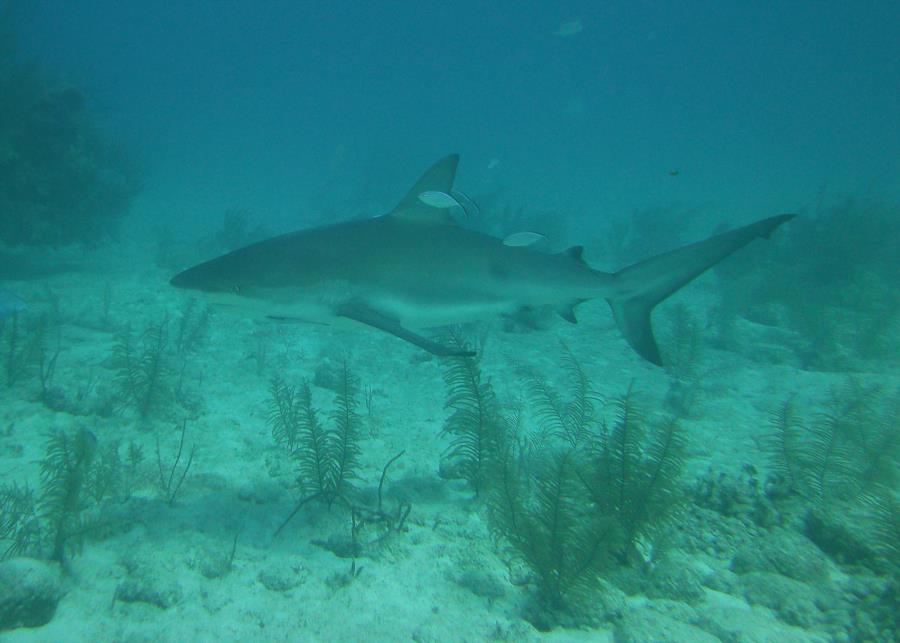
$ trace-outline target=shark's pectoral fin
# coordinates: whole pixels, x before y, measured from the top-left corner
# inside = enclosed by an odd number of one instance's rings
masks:
[[[334,311],[338,315],[378,329],[393,335],[425,350],[437,356],[445,357],[450,356],[461,356],[468,357],[476,355],[475,351],[460,351],[442,345],[417,334],[402,326],[397,320],[374,309],[362,303],[355,302],[341,305]]]

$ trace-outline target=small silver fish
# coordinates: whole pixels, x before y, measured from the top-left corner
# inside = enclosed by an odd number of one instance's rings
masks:
[[[553,32],[553,35],[564,37],[571,37],[583,31],[584,29],[583,23],[579,20],[574,20],[570,21],[564,22]]]
[[[526,247],[531,246],[546,239],[545,235],[539,233],[528,231],[509,234],[503,241],[503,245],[511,247]]]
[[[424,191],[418,195],[419,200],[426,205],[441,209],[446,209],[454,207],[462,207],[460,203],[451,195],[447,193],[439,191]]]

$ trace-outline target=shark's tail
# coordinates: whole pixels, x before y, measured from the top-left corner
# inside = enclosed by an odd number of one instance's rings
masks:
[[[782,214],[700,241],[648,259],[623,269],[613,275],[618,294],[607,299],[618,327],[631,346],[644,358],[657,365],[663,365],[651,327],[650,314],[654,307],[680,288],[720,261],[756,238],[768,238],[777,227],[794,218],[795,214]]]

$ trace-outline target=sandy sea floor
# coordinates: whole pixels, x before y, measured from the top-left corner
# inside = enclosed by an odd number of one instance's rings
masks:
[[[39,468],[47,430],[89,428],[101,445],[116,440],[143,448],[139,481],[128,501],[104,504],[108,520],[103,529],[88,536],[60,582],[64,592],[52,621],[42,627],[3,631],[3,641],[329,641],[632,640],[820,641],[849,639],[854,626],[829,610],[829,596],[843,596],[851,579],[848,570],[827,559],[827,588],[792,578],[816,607],[800,615],[756,597],[731,569],[736,550],[770,538],[764,529],[740,516],[724,516],[695,505],[678,525],[671,557],[690,580],[691,593],[610,590],[606,606],[599,606],[593,622],[541,632],[524,618],[533,592],[505,553],[491,539],[483,508],[461,481],[441,479],[438,468],[448,441],[439,434],[448,413],[441,361],[378,331],[273,323],[212,311],[203,341],[188,356],[179,378],[190,410],[174,404],[141,421],[131,409],[103,416],[48,409],[35,376],[0,391],[0,468],[3,480],[40,488]],[[702,338],[689,388],[690,410],[681,421],[689,455],[682,480],[686,489],[696,488],[699,479],[724,475],[735,484],[766,478],[766,458],[759,445],[775,406],[793,392],[801,409],[811,410],[830,389],[845,385],[847,374],[806,371],[779,357],[791,354],[767,328],[743,321],[735,329],[735,351],[719,349]],[[385,462],[403,450],[404,454],[389,470],[385,486],[387,505],[405,497],[412,507],[402,531],[386,534],[362,533],[362,556],[340,557],[351,529],[347,510],[313,503],[303,508],[277,537],[272,534],[298,501],[295,464],[273,440],[267,421],[270,378],[313,382],[313,401],[325,418],[334,396],[327,380],[344,356],[361,385],[362,466],[357,486],[372,500]],[[6,285],[30,300],[29,315],[58,308],[60,350],[53,385],[88,406],[117,387],[112,357],[122,328],[130,324],[136,333],[168,316],[170,339],[188,298],[167,285],[167,270],[133,270],[122,256],[89,269]],[[523,372],[538,372],[551,383],[565,381],[560,340],[566,342],[601,396],[614,397],[633,385],[647,409],[679,410],[674,375],[639,360],[619,336],[604,302],[588,302],[579,309],[577,326],[556,319],[546,330],[505,333],[497,322],[488,328],[481,366],[505,408],[523,408],[526,427],[529,421]],[[191,466],[172,505],[158,492],[157,441],[164,462],[172,462],[186,417],[185,452],[196,446]],[[702,317],[715,296],[716,281],[704,278],[657,311],[662,344],[668,311],[679,302]],[[896,390],[900,374],[882,361],[854,377]]]

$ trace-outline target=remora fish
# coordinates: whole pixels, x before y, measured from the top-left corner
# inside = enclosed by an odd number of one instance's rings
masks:
[[[662,365],[651,327],[649,314],[658,303],[718,262],[756,238],[768,238],[777,227],[794,217],[791,213],[776,216],[661,254],[611,274],[592,269],[583,261],[580,245],[557,254],[544,254],[528,246],[504,245],[503,240],[457,226],[446,209],[430,206],[419,197],[427,191],[451,194],[459,156],[450,154],[430,167],[393,210],[386,215],[289,233],[250,245],[183,271],[170,280],[173,286],[202,291],[214,296],[212,300],[272,318],[331,323],[348,319],[387,332],[437,355],[459,354],[419,334],[419,330],[552,305],[565,320],[576,323],[574,308],[585,300],[602,297],[608,301],[620,332],[637,353],[654,364]]]

